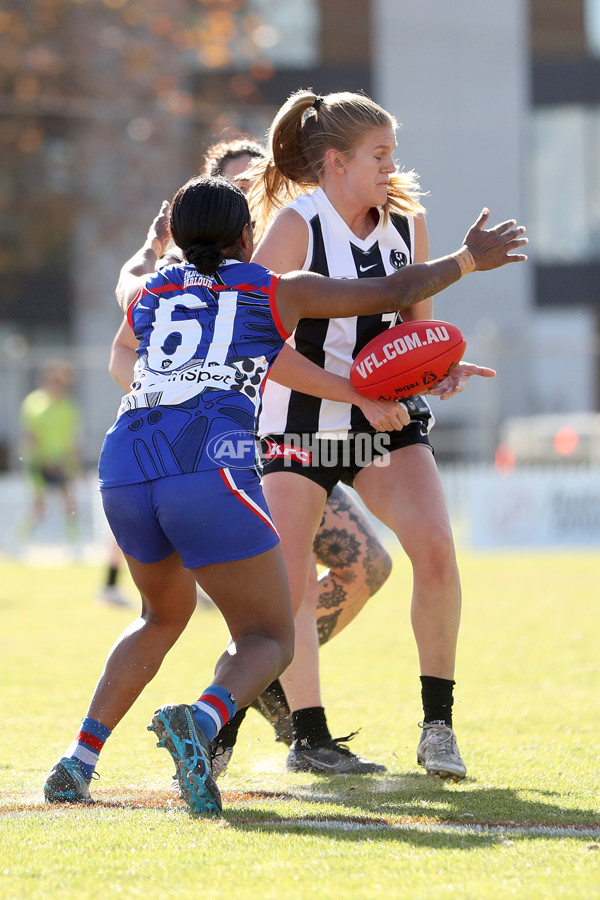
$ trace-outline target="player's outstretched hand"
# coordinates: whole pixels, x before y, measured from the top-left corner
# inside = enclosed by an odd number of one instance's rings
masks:
[[[354,404],[359,406],[365,417],[373,428],[380,432],[399,430],[410,422],[410,416],[404,404],[395,400],[373,400],[356,393]]]
[[[158,215],[154,219],[148,231],[146,240],[146,244],[152,247],[158,258],[161,257],[165,251],[170,241],[170,229],[169,225],[170,207],[170,203],[166,200],[162,202]]]
[[[471,375],[477,375],[483,377],[495,377],[496,371],[492,368],[480,366],[461,361],[455,367],[451,373],[447,377],[428,392],[429,394],[439,396],[441,400],[445,400],[464,390]]]
[[[508,263],[527,261],[527,257],[524,253],[515,252],[528,243],[528,238],[523,236],[526,230],[525,226],[517,225],[516,220],[509,220],[499,224],[493,228],[485,230],[490,214],[488,209],[484,207],[478,219],[468,232],[464,240],[464,244],[472,254],[476,266],[476,270],[483,271],[497,268]]]

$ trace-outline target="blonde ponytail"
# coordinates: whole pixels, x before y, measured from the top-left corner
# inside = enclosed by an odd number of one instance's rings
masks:
[[[333,148],[341,152],[350,153],[369,128],[385,126],[397,127],[396,120],[367,96],[345,92],[319,96],[311,90],[300,90],[290,96],[277,113],[269,130],[268,137],[267,157],[256,162],[248,172],[248,177],[255,180],[248,197],[256,238],[260,238],[275,213],[301,194],[312,190],[318,186],[327,150]],[[424,210],[418,198],[422,196],[415,171],[393,173],[391,177],[388,200],[384,208],[384,216],[392,210],[415,215]]]

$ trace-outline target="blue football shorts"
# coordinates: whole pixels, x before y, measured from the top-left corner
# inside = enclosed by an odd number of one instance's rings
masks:
[[[263,495],[259,477],[255,470],[223,468],[166,477],[146,482],[101,489],[103,505],[109,524],[119,546],[124,553],[143,563],[157,562],[177,551],[186,569],[247,558],[267,551],[280,542]]]

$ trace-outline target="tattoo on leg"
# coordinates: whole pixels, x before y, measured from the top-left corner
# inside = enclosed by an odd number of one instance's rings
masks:
[[[332,609],[341,606],[347,598],[347,593],[341,585],[334,582],[330,591],[319,593],[319,609]]]
[[[336,486],[333,491],[327,503],[327,507],[333,514],[348,513],[349,517],[355,522],[359,521],[355,511],[355,508],[348,495],[341,487]],[[325,511],[324,518],[327,515]]]
[[[337,575],[350,583],[358,579],[357,564],[361,566],[364,572],[364,579],[371,596],[387,581],[392,565],[391,557],[365,520],[357,511],[357,507],[341,486],[336,486],[326,506],[321,525],[322,530],[317,533],[314,546],[314,550],[320,562],[327,567],[337,569]],[[338,517],[347,527],[341,528],[332,527],[334,517]],[[349,571],[342,574],[339,570],[345,567],[351,567]],[[346,525],[349,521],[351,530]],[[324,528],[325,523],[330,527]]]
[[[317,625],[319,641],[319,645],[325,644],[329,639],[336,626],[337,620],[342,610],[338,610],[337,612],[327,615],[318,617],[317,621]]]
[[[317,615],[317,628],[320,645],[326,643],[331,637],[352,620],[367,600],[383,585],[391,571],[391,558],[360,509],[348,493],[338,486],[334,490],[325,508],[324,514],[313,544],[313,550],[319,563],[330,570],[319,584]]]
[[[392,567],[392,560],[390,555],[380,543],[367,535],[367,551],[364,557],[363,563],[365,571],[365,577],[371,596],[380,589],[390,575]]]
[[[358,560],[361,550],[359,541],[345,529],[321,529],[315,537],[314,546],[314,551],[319,561],[330,568],[344,568],[350,566]]]

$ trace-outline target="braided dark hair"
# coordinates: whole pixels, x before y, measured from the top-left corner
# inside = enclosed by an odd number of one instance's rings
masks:
[[[205,177],[197,176],[181,187],[174,196],[171,206],[170,226],[173,239],[182,250],[186,258],[201,274],[213,275],[227,256],[226,252],[237,245],[244,226],[250,224],[250,215],[245,196],[237,186],[221,176]]]

